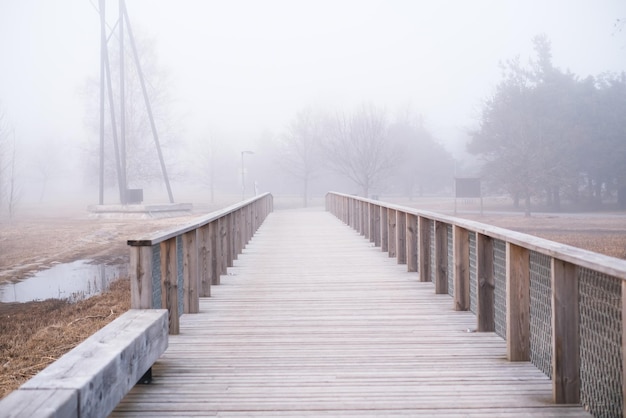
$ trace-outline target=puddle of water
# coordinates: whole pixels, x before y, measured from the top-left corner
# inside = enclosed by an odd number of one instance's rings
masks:
[[[0,302],[6,303],[35,301],[49,299],[67,299],[71,301],[81,300],[100,293],[108,288],[109,284],[122,276],[127,275],[128,267],[124,264],[109,265],[101,264],[90,264],[90,260],[80,260],[70,263],[59,264],[51,268],[37,272],[32,276],[19,281],[0,285]]]

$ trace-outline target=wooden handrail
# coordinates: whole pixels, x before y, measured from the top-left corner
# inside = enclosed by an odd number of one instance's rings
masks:
[[[130,254],[131,309],[144,309],[167,308],[169,315],[169,334],[179,334],[179,316],[185,313],[197,313],[199,309],[199,297],[209,297],[211,285],[219,284],[221,275],[226,273],[227,267],[231,267],[239,254],[267,216],[273,209],[273,199],[272,194],[266,193],[198,218],[181,226],[164,231],[157,232],[146,237],[128,240]]]
[[[581,403],[581,380],[582,346],[594,347],[606,344],[591,337],[581,342],[581,307],[579,303],[579,277],[590,273],[598,283],[617,283],[621,293],[600,296],[611,300],[594,300],[584,309],[595,310],[597,306],[604,306],[623,318],[622,323],[598,323],[596,327],[611,326],[610,335],[621,335],[620,359],[615,360],[621,365],[626,357],[626,260],[619,259],[522,233],[473,221],[340,193],[329,192],[326,197],[326,209],[365,237],[375,237],[372,241],[391,257],[397,257],[399,263],[407,263],[408,272],[417,271],[419,281],[434,281],[435,293],[451,293],[453,298],[452,309],[469,311],[471,302],[470,292],[474,291],[475,311],[477,318],[476,330],[480,332],[496,330],[495,287],[495,241],[505,242],[505,247],[505,289],[507,358],[511,361],[529,361],[531,354],[531,337],[541,337],[550,342],[551,376],[553,387],[553,398],[556,403]],[[541,330],[532,331],[530,322],[531,308],[531,252],[549,256],[549,281],[551,292],[549,309],[551,336]],[[626,376],[622,366],[617,370],[618,378],[623,383],[619,394],[609,387],[610,399],[620,398],[622,407],[621,414],[626,418],[626,410],[623,406],[626,390]],[[588,382],[586,391],[592,392],[604,384],[605,376],[600,376],[598,381]],[[591,405],[585,404],[592,413],[604,415],[607,404]],[[470,288],[470,268],[475,272],[475,289]],[[585,399],[603,398],[596,393],[585,393]],[[448,232],[452,232],[452,243],[449,242]],[[449,257],[453,257],[453,265],[449,267]],[[587,352],[587,359],[597,354]],[[470,246],[475,251],[470,257]],[[470,235],[475,239],[471,246]],[[447,289],[450,282],[454,289]]]

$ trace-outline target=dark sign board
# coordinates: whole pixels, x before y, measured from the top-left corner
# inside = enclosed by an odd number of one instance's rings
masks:
[[[478,198],[482,197],[481,190],[481,182],[480,178],[455,178],[455,198]]]

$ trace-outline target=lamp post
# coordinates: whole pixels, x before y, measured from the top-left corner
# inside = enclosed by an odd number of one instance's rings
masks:
[[[242,192],[242,200],[245,200],[245,177],[244,158],[244,154],[254,154],[254,152],[250,151],[242,151],[241,154],[241,172]]]

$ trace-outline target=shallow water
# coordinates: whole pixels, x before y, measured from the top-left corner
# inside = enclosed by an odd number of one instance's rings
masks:
[[[114,264],[110,265],[94,263],[90,260],[81,260],[70,263],[62,263],[48,269],[40,271],[31,276],[15,282],[0,285],[0,302],[4,303],[38,301],[52,298],[59,299],[67,299],[73,301],[81,300],[100,293],[108,288],[111,283],[120,277],[127,275],[128,269],[127,264]]]

